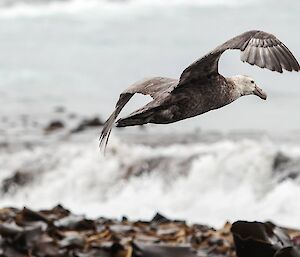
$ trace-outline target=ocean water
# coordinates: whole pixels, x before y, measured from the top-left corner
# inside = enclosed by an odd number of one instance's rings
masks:
[[[157,211],[174,218],[220,226],[227,220],[233,221],[237,219],[270,220],[286,226],[300,227],[300,207],[297,200],[300,190],[298,175],[300,171],[300,120],[298,116],[300,105],[300,76],[296,73],[278,74],[239,62],[239,52],[226,52],[220,61],[220,71],[227,76],[238,74],[249,74],[268,94],[268,101],[263,101],[256,97],[245,97],[226,107],[195,118],[164,126],[154,125],[113,131],[106,156],[101,155],[97,145],[100,129],[92,129],[72,135],[70,131],[82,118],[98,115],[105,119],[112,110],[120,92],[135,81],[150,76],[179,77],[184,68],[198,58],[232,36],[250,29],[260,29],[274,33],[287,45],[298,59],[300,55],[298,19],[300,4],[297,0],[281,1],[245,1],[167,0],[98,1],[94,0],[52,1],[2,1],[0,7],[0,83],[1,108],[0,117],[0,206],[27,206],[33,208],[49,207],[61,203],[76,212],[92,216],[107,216],[120,217],[127,214],[130,218],[149,218]],[[44,133],[43,128],[52,119],[63,120],[67,128],[49,135]],[[122,115],[127,114],[150,99],[135,96]],[[26,175],[16,183],[7,183],[17,172]],[[63,114],[53,111],[62,105],[66,110]]]

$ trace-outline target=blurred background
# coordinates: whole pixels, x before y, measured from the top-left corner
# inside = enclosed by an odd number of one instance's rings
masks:
[[[178,78],[185,67],[224,41],[247,30],[260,29],[274,34],[283,41],[299,60],[300,52],[299,20],[300,2],[296,0],[279,1],[261,0],[86,0],[0,0],[0,94],[1,98],[0,131],[0,206],[27,206],[31,208],[47,208],[60,203],[74,211],[93,217],[101,216],[118,217],[125,215],[135,219],[152,217],[157,210],[170,217],[219,226],[227,220],[245,219],[252,220],[270,220],[286,226],[300,227],[300,209],[298,197],[300,193],[300,121],[298,111],[300,107],[300,74],[286,72],[279,74],[241,63],[238,51],[225,52],[220,61],[220,72],[226,76],[245,74],[252,76],[258,85],[268,93],[268,101],[262,101],[257,97],[245,97],[219,110],[191,119],[168,125],[150,125],[136,128],[114,129],[105,157],[98,150],[98,140],[103,122],[112,111],[121,91],[139,79],[151,76],[162,76]],[[150,100],[143,96],[135,96],[121,115],[125,115]]]

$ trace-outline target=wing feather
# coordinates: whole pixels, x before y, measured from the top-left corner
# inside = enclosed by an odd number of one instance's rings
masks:
[[[256,51],[256,55],[257,65],[261,68],[265,68],[264,52],[264,48],[262,47],[258,47],[258,49]]]
[[[292,66],[293,70],[298,71],[300,70],[300,67],[298,61],[296,59],[286,46],[282,43],[282,45],[281,46],[284,51],[288,57]]]
[[[293,70],[292,66],[289,62],[289,57],[285,55],[287,54],[281,49],[282,48],[278,45],[273,47],[275,52],[276,52],[276,57],[277,55],[280,60],[280,64],[281,63],[283,68],[286,70],[291,71]]]
[[[105,123],[102,130],[100,138],[100,148],[105,151],[111,131],[116,120],[118,116],[124,107],[132,97],[136,93],[144,94],[145,95],[150,95],[154,100],[160,96],[165,93],[171,92],[178,83],[177,79],[166,78],[162,77],[153,77],[155,78],[150,78],[139,81],[135,83],[122,92],[116,105],[114,110],[108,119]]]
[[[243,55],[241,55],[241,59],[243,62],[247,62],[247,61],[249,58],[251,47],[247,47],[243,53]]]
[[[274,51],[274,47],[270,47],[268,48],[270,53],[270,54],[272,57],[272,61],[274,65],[275,69],[275,71],[282,73],[283,72],[282,69],[281,64]]]
[[[266,68],[272,71],[275,71],[275,65],[272,59],[272,55],[271,55],[269,47],[265,47],[267,48],[264,48],[264,54],[265,54],[264,56],[266,60]]]
[[[249,64],[254,65],[256,62],[256,50],[255,48],[257,47],[253,46],[248,47],[250,48],[250,53],[248,59],[246,60]]]
[[[178,86],[189,84],[194,81],[209,79],[213,75],[218,75],[218,64],[220,57],[226,50],[233,49],[237,49],[241,51],[241,60],[244,62],[274,71],[282,73],[283,69],[289,71],[299,71],[300,69],[299,63],[287,47],[278,39],[274,35],[258,30],[253,30],[244,33],[229,40],[219,46],[209,53],[186,68],[181,75]]]

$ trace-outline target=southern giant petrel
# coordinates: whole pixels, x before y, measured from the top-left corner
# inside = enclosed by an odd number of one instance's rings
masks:
[[[229,40],[219,46],[186,68],[181,75],[179,80],[163,77],[156,77],[145,79],[134,84],[122,92],[113,112],[104,125],[100,138],[100,146],[106,147],[111,130],[119,113],[126,104],[135,93],[139,93],[152,96],[153,100],[141,108],[124,118],[119,119],[116,123],[116,127],[122,127],[146,124],[148,123],[165,124],[174,122],[199,115],[212,110],[217,109],[231,103],[242,96],[249,95],[255,95],[266,101],[267,95],[256,84],[254,80],[249,76],[241,75],[225,77],[218,73],[218,63],[221,55],[228,49],[237,49],[241,51],[241,61],[274,71],[282,73],[283,69],[290,71],[300,71],[299,64],[296,59],[286,46],[272,34],[257,30],[253,30],[244,33]]]

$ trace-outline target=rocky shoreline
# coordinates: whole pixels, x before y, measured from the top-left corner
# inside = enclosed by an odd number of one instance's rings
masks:
[[[135,257],[139,256],[152,257],[186,257],[203,256],[251,257],[256,256],[273,257],[300,256],[300,231],[278,227],[269,222],[264,223],[239,221],[232,224],[226,223],[222,229],[215,229],[205,225],[195,224],[189,225],[185,221],[171,220],[157,213],[151,221],[131,221],[124,217],[120,220],[100,218],[94,220],[73,214],[62,206],[59,205],[50,210],[34,211],[27,208],[22,209],[10,208],[0,209],[0,256],[7,257],[23,257],[27,256],[50,257],[70,256],[79,257],[94,257],[98,256],[105,257]]]

